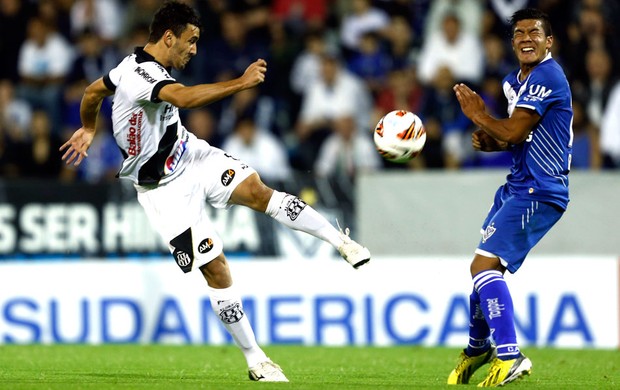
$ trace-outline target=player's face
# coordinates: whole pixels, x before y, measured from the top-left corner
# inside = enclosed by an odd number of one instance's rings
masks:
[[[541,62],[544,58],[551,47],[553,40],[552,36],[546,36],[541,20],[529,19],[517,21],[513,31],[512,45],[515,53],[520,64],[533,66]]]
[[[173,51],[172,52],[172,67],[178,70],[184,69],[192,57],[196,55],[197,51],[197,42],[200,35],[200,31],[198,27],[188,23],[187,27],[180,36],[175,41],[172,47]]]

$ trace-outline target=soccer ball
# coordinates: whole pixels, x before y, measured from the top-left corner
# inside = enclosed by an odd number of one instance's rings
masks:
[[[421,120],[416,114],[405,110],[396,110],[390,112],[380,119],[376,127],[374,134],[374,141],[377,149],[383,158],[389,161],[397,163],[404,163],[409,161],[418,155],[424,146],[426,139],[426,134],[425,129]]]

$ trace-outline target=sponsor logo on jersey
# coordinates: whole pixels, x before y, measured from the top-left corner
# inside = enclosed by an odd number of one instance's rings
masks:
[[[483,234],[482,241],[484,243],[493,235],[496,230],[495,226],[494,228],[494,223],[490,223],[492,224],[488,225]]]
[[[227,169],[221,176],[221,181],[222,185],[227,186],[232,182],[235,176],[235,171],[232,169]]]
[[[168,174],[172,173],[177,168],[178,164],[185,152],[187,148],[187,142],[188,138],[186,135],[186,139],[180,140],[178,145],[174,153],[167,158],[165,164],[165,173]]]
[[[138,66],[135,70],[135,72],[147,82],[151,84],[155,83],[156,81],[156,79],[151,76],[147,71],[142,68],[143,67]]]
[[[213,247],[213,241],[211,238],[207,238],[203,240],[202,240],[199,245],[198,248],[199,253],[204,254],[210,251]]]
[[[222,321],[227,324],[232,324],[240,321],[244,317],[244,313],[239,302],[235,302],[225,307],[220,310],[219,315]]]
[[[162,115],[160,115],[160,121],[167,121],[173,118],[174,115],[177,109],[177,108],[169,104],[166,104],[164,111]]]
[[[128,143],[127,154],[131,156],[135,156],[141,153],[141,135],[143,116],[143,111],[139,111],[138,113],[133,113],[128,121],[130,126],[127,133],[126,139]]]
[[[296,220],[299,215],[301,212],[307,205],[305,202],[300,199],[296,197],[294,197],[287,203],[286,207],[286,211],[287,215],[292,221]]]
[[[528,95],[523,99],[526,101],[541,101],[548,96],[554,91],[550,89],[548,91],[545,86],[537,85],[538,84],[534,85],[530,85],[528,91]]]

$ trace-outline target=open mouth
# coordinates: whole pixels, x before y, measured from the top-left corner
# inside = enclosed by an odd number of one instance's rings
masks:
[[[531,47],[523,47],[525,48],[521,48],[521,52],[527,54],[534,53],[535,51],[535,49]]]

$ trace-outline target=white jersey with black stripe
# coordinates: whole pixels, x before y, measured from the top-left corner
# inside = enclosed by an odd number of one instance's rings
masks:
[[[177,82],[170,74],[169,69],[165,68],[141,48],[136,48],[134,53],[126,57],[117,67],[113,69],[103,78],[106,87],[114,92],[112,118],[114,137],[125,159],[119,172],[119,177],[132,180],[135,184],[150,187],[165,183],[180,174],[187,163],[188,156],[186,152],[190,135],[181,123],[177,107],[158,98],[158,94],[163,86]]]

